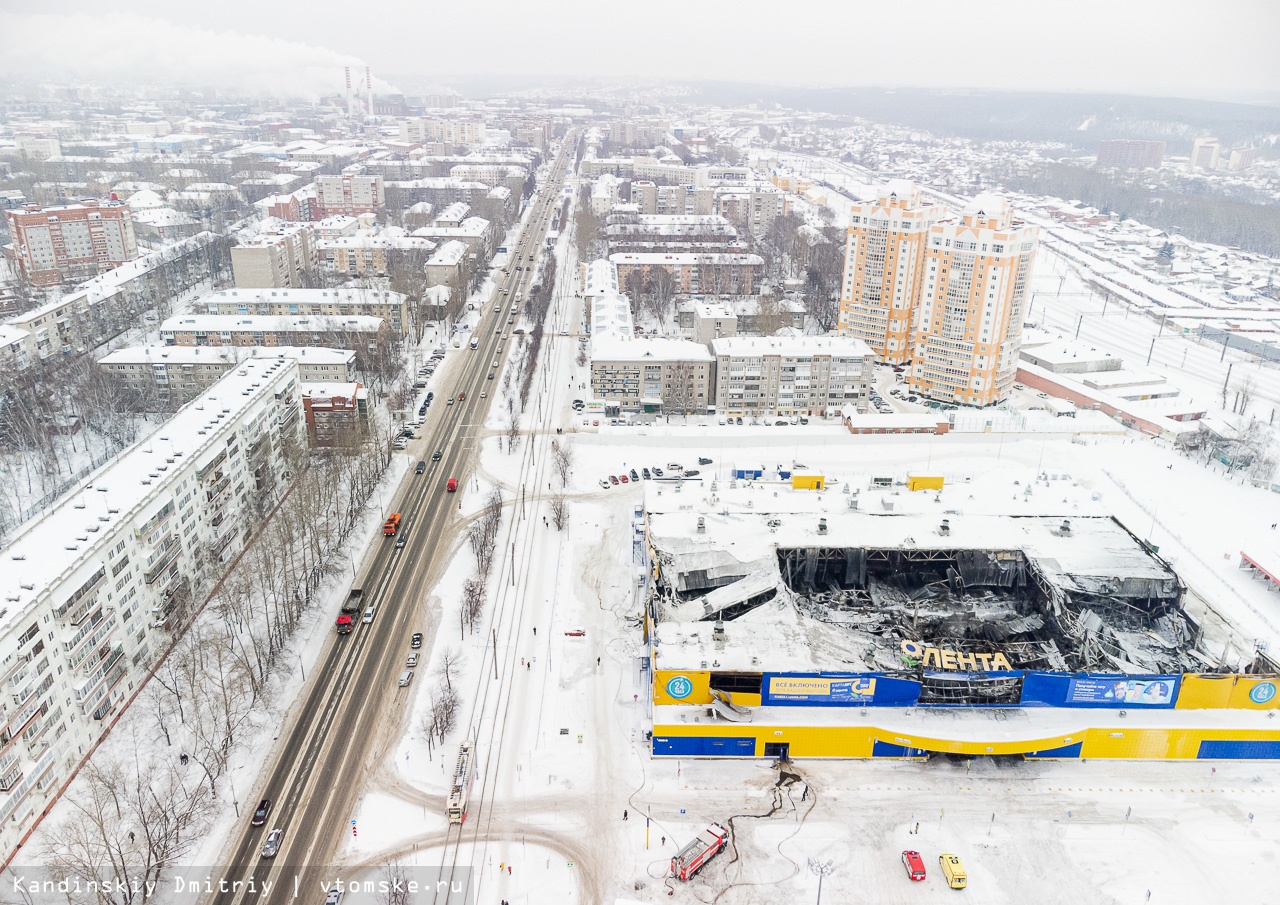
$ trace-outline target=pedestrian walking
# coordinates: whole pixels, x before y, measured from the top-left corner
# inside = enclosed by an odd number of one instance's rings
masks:
[[[537,631],[535,625],[532,630],[534,636],[536,636]]]
[[[667,837],[663,836],[661,838],[661,844],[664,845],[665,845],[666,838]]]
[[[802,802],[807,800],[807,784],[802,791]]]
[[[512,869],[510,865],[508,865],[507,868],[507,872],[509,876],[511,875],[512,871]]]
[[[601,659],[598,655],[597,660],[597,665],[598,667],[601,663]]]
[[[531,662],[527,664],[526,665],[527,671],[531,671]]]
[[[624,810],[623,817],[624,821],[628,820],[628,812],[625,808]]]
[[[915,825],[914,834],[918,834],[919,830],[919,825],[918,821]]]

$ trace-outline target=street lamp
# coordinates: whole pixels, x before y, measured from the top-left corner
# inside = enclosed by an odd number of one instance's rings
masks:
[[[819,877],[817,900],[817,905],[820,905],[821,897],[822,880],[825,876],[834,872],[835,866],[833,860],[828,860],[824,862],[820,862],[813,858],[808,858],[808,868],[810,872],[815,874]]]

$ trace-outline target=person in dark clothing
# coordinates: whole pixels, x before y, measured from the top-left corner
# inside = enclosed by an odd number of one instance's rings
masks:
[[[624,811],[623,817],[624,821],[628,820],[628,812],[625,808]]]

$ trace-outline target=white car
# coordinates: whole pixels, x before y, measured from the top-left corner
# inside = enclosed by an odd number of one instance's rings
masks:
[[[370,606],[365,611],[362,618],[362,622],[365,624],[369,624],[373,622],[375,614],[375,606]]]

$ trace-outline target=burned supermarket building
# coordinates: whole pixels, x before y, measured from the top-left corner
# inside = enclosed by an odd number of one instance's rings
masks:
[[[815,493],[759,484],[728,485],[691,491],[649,490],[643,517],[647,587],[646,617],[656,756],[921,756],[934,752],[1022,754],[1029,757],[1280,757],[1280,731],[1267,718],[1277,703],[1276,665],[1231,629],[1203,598],[1189,591],[1169,561],[1110,514],[1088,507],[1057,513],[947,511],[927,494]]]

